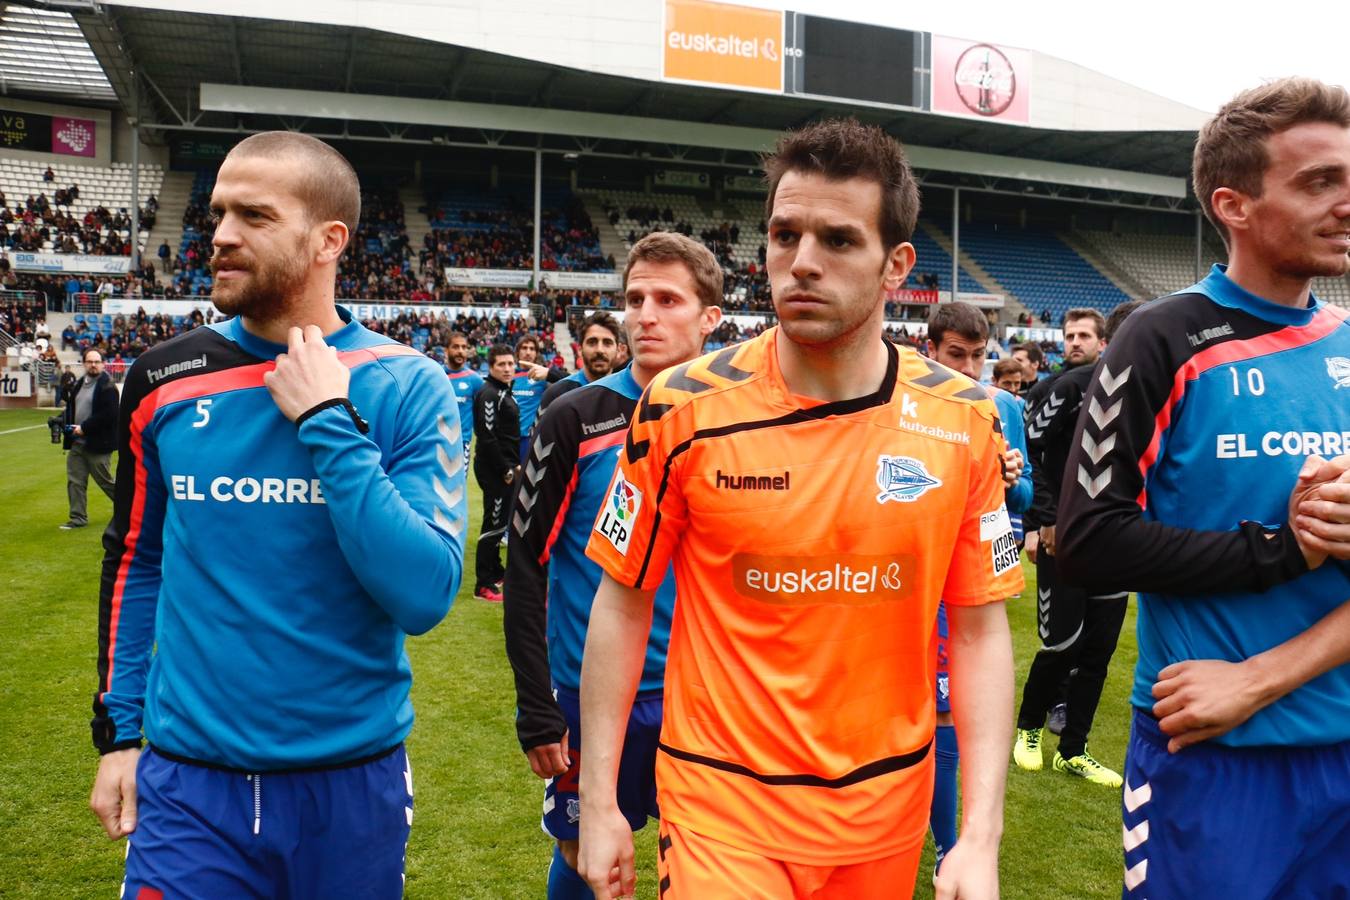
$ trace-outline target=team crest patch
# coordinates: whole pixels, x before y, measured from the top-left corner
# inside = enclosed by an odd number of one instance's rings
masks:
[[[880,492],[877,496],[878,503],[884,503],[889,500],[901,502],[911,502],[916,500],[928,491],[942,485],[942,481],[928,473],[922,462],[914,458],[881,454],[878,458],[878,467],[876,479]]]
[[[642,493],[624,479],[622,470],[618,470],[595,526],[595,530],[605,537],[621,555],[626,555],[642,500]]]
[[[575,824],[579,822],[580,816],[580,804],[578,799],[568,798],[566,806],[566,813],[569,824]]]
[[[1345,357],[1333,357],[1325,359],[1327,372],[1335,383],[1335,390],[1344,387],[1350,388],[1350,360]]]

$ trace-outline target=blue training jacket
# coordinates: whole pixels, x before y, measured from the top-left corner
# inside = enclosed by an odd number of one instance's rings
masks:
[[[484,377],[466,365],[458,370],[447,370],[447,375],[454,390],[459,412],[459,429],[463,444],[467,447],[471,442],[474,431],[474,397],[484,384]]]
[[[1242,289],[1217,265],[1207,278],[1187,290],[1141,307],[1126,320],[1091,379],[1064,474],[1058,520],[1058,560],[1063,578],[1085,586],[1139,590],[1138,655],[1132,704],[1151,712],[1153,683],[1164,666],[1187,659],[1244,660],[1302,633],[1350,597],[1350,566],[1330,559],[1310,573],[1287,522],[1289,496],[1307,456],[1350,453],[1350,312],[1312,299],[1305,309],[1271,303]],[[1216,741],[1231,746],[1325,745],[1350,740],[1350,665],[1341,665],[1269,705]]]
[[[509,535],[504,620],[508,657],[514,670],[517,693],[517,731],[523,750],[560,740],[566,724],[551,694],[552,685],[578,692],[590,610],[603,573],[584,553],[598,512],[613,483],[619,454],[641,392],[628,367],[618,372],[572,390],[550,403],[538,423],[516,497]],[[662,692],[675,592],[673,572],[669,570],[654,599],[653,621],[638,691],[649,695]]]
[[[297,427],[280,413],[262,380],[284,348],[245,332],[238,318],[190,332],[149,350],[133,365],[124,390],[114,519],[105,534],[94,739],[101,752],[139,745],[141,731],[156,748],[194,760],[254,772],[323,766],[361,759],[399,744],[411,729],[410,672],[403,636],[425,632],[444,617],[461,580],[466,517],[464,461],[454,397],[441,366],[413,349],[366,330],[339,306],[345,326],[326,338],[351,372],[349,396],[362,422],[341,405],[319,410]]]

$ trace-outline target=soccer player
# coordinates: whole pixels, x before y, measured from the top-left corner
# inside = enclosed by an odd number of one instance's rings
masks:
[[[1022,392],[1025,367],[1020,361],[1012,358],[999,359],[995,364],[993,371],[993,382],[994,386],[1009,393],[1013,396],[1019,398]]]
[[[948,625],[945,604],[939,604],[936,694],[937,704],[937,722],[935,742],[935,779],[930,821],[935,847],[935,870],[939,871],[946,854],[956,842],[959,753],[958,739],[951,715],[948,651]],[[978,307],[956,300],[938,307],[928,321],[928,349],[930,358],[974,380],[978,380],[984,365],[989,334],[988,321]],[[1004,479],[1006,504],[1011,522],[1029,507],[1033,493],[1032,469],[1022,463],[1026,446],[1020,405],[1012,395],[998,388],[985,388],[998,410],[1001,425],[1007,444],[1004,454]]]
[[[1121,776],[1088,753],[1087,739],[1127,609],[1128,590],[1087,591],[1061,578],[1056,567],[1056,514],[1066,458],[1070,451],[1085,392],[1094,373],[1100,349],[1108,345],[1118,328],[1142,302],[1131,301],[1118,305],[1098,337],[1083,341],[1087,323],[1102,320],[1099,311],[1086,309],[1068,311],[1066,335],[1066,369],[1047,383],[1051,389],[1028,423],[1028,447],[1036,468],[1036,504],[1028,518],[1038,527],[1037,594],[1038,633],[1043,645],[1034,658],[1024,686],[1013,753],[1014,762],[1022,769],[1038,772],[1043,768],[1042,742],[1047,715],[1064,699],[1064,720],[1052,768],[1113,789],[1121,786]],[[1067,334],[1080,336],[1071,342]]]
[[[511,496],[519,472],[520,419],[511,384],[516,364],[511,347],[499,344],[490,347],[487,354],[489,376],[474,399],[475,432],[477,440],[474,458],[474,474],[482,493],[483,519],[476,547],[476,573],[475,596],[490,602],[502,602],[501,584],[505,573],[500,557],[500,545],[506,532]]]
[[[592,897],[590,889],[576,872],[579,807],[577,791],[581,742],[579,697],[581,662],[590,609],[603,572],[584,554],[588,537],[614,475],[617,457],[642,390],[661,370],[693,360],[720,319],[723,271],[708,248],[680,234],[655,232],[633,245],[625,271],[626,322],[638,348],[632,366],[574,390],[554,403],[540,419],[515,501],[504,590],[506,647],[515,674],[518,738],[535,774],[546,779],[543,828],[558,841],[549,875],[548,896],[553,900]],[[656,813],[654,767],[660,729],[666,653],[675,598],[674,578],[666,577],[657,593],[637,697],[627,724],[617,792],[618,806],[632,829],[640,829]],[[593,313],[582,330],[587,373],[612,346],[618,326],[609,313]]]
[[[898,143],[879,129],[846,120],[821,122],[785,136],[766,164],[769,177],[767,266],[779,327],[659,375],[644,392],[587,552],[607,570],[593,604],[583,665],[580,871],[601,899],[633,892],[632,837],[614,794],[620,751],[650,629],[653,593],[673,561],[679,594],[668,657],[663,728],[657,763],[661,887],[667,898],[719,896],[892,898],[912,890],[931,804],[937,604],[945,597],[951,617],[953,715],[964,745],[967,778],[962,838],[946,857],[938,883],[939,897],[996,895],[1006,743],[1011,737],[1011,646],[1002,600],[1020,589],[1021,571],[1003,503],[1002,442],[995,406],[978,384],[883,338],[884,291],[899,288],[912,266],[918,188]]]
[[[483,377],[466,364],[471,352],[467,336],[456,331],[451,333],[446,352],[448,363],[447,374],[455,393],[459,413],[460,429],[466,466],[469,459],[470,445],[474,430],[474,398],[485,382]]]
[[[619,347],[625,340],[624,331],[612,314],[605,311],[597,311],[586,318],[581,327],[581,353],[582,367],[567,377],[548,385],[540,401],[536,423],[540,420],[547,409],[555,400],[578,387],[598,380],[619,368],[615,366]]]
[[[130,836],[123,896],[400,897],[412,810],[411,775],[403,742],[413,722],[404,635],[425,633],[445,615],[460,581],[465,523],[464,475],[453,395],[439,366],[420,353],[368,331],[333,301],[338,261],[358,223],[360,199],[356,173],[339,153],[313,137],[274,131],[243,139],[222,163],[212,196],[214,305],[235,317],[157,345],[138,359],[127,377],[119,429],[119,472],[113,522],[105,533],[93,738],[102,756],[90,804],[110,837]]]
[[[549,385],[565,378],[567,374],[560,370],[547,367],[538,362],[540,353],[538,339],[531,335],[526,335],[518,340],[515,347],[515,359],[517,367],[511,382],[512,394],[519,411],[519,430],[520,436],[518,460],[523,461],[528,450],[529,436],[540,407],[542,397]]]
[[[1345,470],[1347,441],[1341,361],[1350,357],[1347,311],[1318,301],[1311,293],[1311,278],[1345,276],[1350,260],[1350,93],[1310,79],[1290,78],[1245,91],[1226,104],[1200,131],[1193,157],[1196,195],[1228,246],[1229,260],[1196,285],[1141,308],[1123,325],[1092,381],[1066,468],[1058,552],[1062,574],[1086,586],[1129,585],[1139,590],[1138,655],[1123,796],[1125,897],[1329,897],[1350,894],[1350,670],[1343,662],[1298,685],[1334,660],[1318,626],[1350,597],[1350,568],[1326,559],[1328,549],[1344,559]],[[1285,693],[1221,735],[1173,754],[1155,715],[1155,683],[1167,684],[1184,659],[1243,663],[1310,631],[1312,658],[1296,663]]]
[[[1028,341],[1013,347],[1011,354],[1012,358],[1022,362],[1028,371],[1026,390],[1028,390],[1040,380],[1048,376],[1045,365],[1045,357],[1044,352],[1038,344],[1032,341]]]

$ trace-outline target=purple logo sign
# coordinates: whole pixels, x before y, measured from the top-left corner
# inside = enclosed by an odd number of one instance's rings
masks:
[[[88,157],[95,157],[95,121],[55,116],[52,119],[52,153]]]

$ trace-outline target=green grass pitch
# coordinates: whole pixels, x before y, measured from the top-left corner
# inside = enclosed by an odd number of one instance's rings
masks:
[[[88,727],[95,669],[100,526],[110,515],[110,502],[91,486],[89,515],[96,526],[70,533],[57,530],[67,515],[63,456],[42,426],[50,411],[0,411],[0,479],[4,516],[0,531],[0,896],[20,898],[116,898],[122,872],[123,844],[107,841],[86,805],[96,762]],[[551,844],[538,828],[542,785],[530,772],[513,734],[513,689],[501,633],[501,608],[472,598],[469,576],[447,620],[426,636],[409,640],[417,723],[408,742],[415,775],[416,813],[407,863],[407,895],[412,898],[542,898]],[[1081,900],[1119,896],[1121,862],[1118,794],[1050,770],[1030,774],[1010,766],[1001,862],[1003,897],[1043,900]],[[1120,770],[1127,740],[1129,675],[1136,655],[1132,605],[1099,710],[1091,748],[1100,761]],[[1028,566],[1028,587],[1009,607],[1016,652],[1018,690],[1036,647],[1033,570]],[[639,898],[655,898],[654,826],[638,835]],[[915,897],[930,898],[931,850],[927,852]],[[477,489],[471,490],[471,533],[479,522]]]

